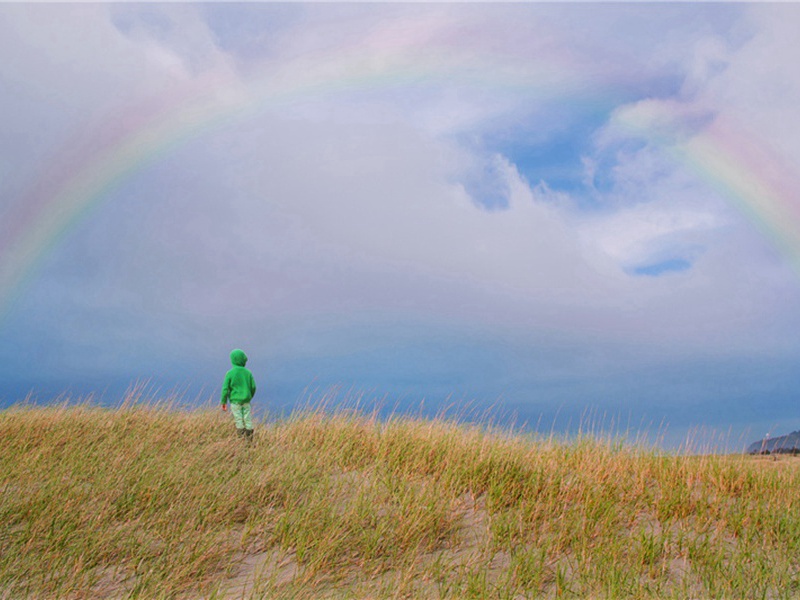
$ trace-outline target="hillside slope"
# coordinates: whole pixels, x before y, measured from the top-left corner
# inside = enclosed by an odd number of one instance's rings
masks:
[[[772,438],[769,437],[751,444],[747,449],[747,454],[757,454],[776,453],[793,454],[800,453],[800,431],[796,431],[789,434]]]
[[[381,421],[367,415],[309,410],[259,428],[252,446],[234,437],[231,423],[218,410],[181,411],[166,407],[128,405],[115,411],[93,407],[13,408],[0,413],[0,598],[483,598],[584,597],[643,598],[730,597],[796,597],[800,592],[800,472],[793,456],[769,461],[758,457],[678,456],[588,437],[568,442],[525,437],[447,422],[406,419]]]

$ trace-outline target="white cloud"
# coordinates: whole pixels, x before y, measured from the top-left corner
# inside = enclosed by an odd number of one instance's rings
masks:
[[[730,55],[728,67],[709,80],[705,88],[698,92],[697,101],[698,105],[711,107],[727,121],[734,123],[758,145],[765,145],[785,161],[785,166],[796,171],[800,164],[800,117],[796,108],[800,99],[800,77],[796,76],[796,58],[798,46],[796,28],[800,18],[800,5],[789,3],[767,6],[755,4],[748,8],[757,32],[747,42]]]
[[[127,126],[126,119],[135,123],[140,116],[169,102],[192,84],[193,75],[185,66],[187,59],[163,41],[142,35],[125,36],[114,24],[110,14],[118,9],[115,5],[93,4],[74,5],[5,4],[0,7],[0,104],[3,119],[2,154],[7,163],[1,167],[19,181],[4,179],[1,185],[22,186],[23,182],[48,179],[58,167],[81,168],[74,160],[97,151],[98,140],[105,142],[112,136],[110,132]],[[225,70],[224,57],[217,52],[214,60],[207,59],[213,52],[209,50],[204,56],[209,70]],[[197,24],[183,18],[180,27],[192,31],[197,39]],[[4,193],[4,202],[11,202],[9,193]]]
[[[672,258],[690,258],[701,242],[705,232],[719,228],[722,224],[719,215],[708,211],[702,212],[690,207],[680,209],[670,206],[648,204],[634,206],[588,224],[582,232],[588,244],[594,245],[609,256],[625,270]]]

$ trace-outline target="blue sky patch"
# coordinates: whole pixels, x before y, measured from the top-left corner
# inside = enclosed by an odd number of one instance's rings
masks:
[[[682,272],[691,268],[692,262],[682,258],[673,258],[666,260],[637,267],[631,271],[633,275],[640,276],[644,276],[657,277],[669,273]]]
[[[515,165],[522,176],[533,186],[543,182],[551,189],[569,192],[579,191],[585,189],[583,157],[591,150],[591,141],[586,134],[586,130],[593,131],[602,126],[607,118],[607,112],[594,110],[587,113],[575,115],[560,114],[564,111],[554,108],[551,121],[557,125],[551,125],[549,132],[536,131],[532,126],[520,128],[490,137],[486,141],[486,145],[504,155]]]

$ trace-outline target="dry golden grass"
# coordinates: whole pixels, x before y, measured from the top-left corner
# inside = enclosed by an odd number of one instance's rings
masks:
[[[89,406],[15,407],[0,413],[0,597],[5,598],[586,598],[792,598],[800,596],[800,461],[788,456],[777,460],[735,456],[682,456],[590,436],[568,441],[535,438],[445,421],[399,418],[383,420],[364,414],[310,409],[258,428],[252,446],[235,437],[227,417],[213,409],[186,411],[167,405],[127,403],[117,410]]]

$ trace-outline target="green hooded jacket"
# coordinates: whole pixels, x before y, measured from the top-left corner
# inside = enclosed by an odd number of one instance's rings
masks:
[[[241,349],[236,349],[231,352],[230,357],[233,366],[226,374],[222,388],[221,399],[221,404],[226,405],[229,401],[233,404],[242,404],[250,401],[255,394],[256,390],[256,385],[251,371],[244,367],[248,358]]]

